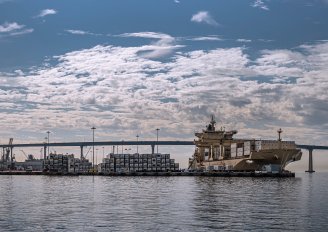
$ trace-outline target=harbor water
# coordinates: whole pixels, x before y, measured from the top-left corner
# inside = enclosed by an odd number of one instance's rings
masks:
[[[96,176],[0,176],[0,225],[1,231],[225,231],[325,231],[328,227],[328,173],[296,173],[296,178],[254,178],[232,177],[122,177]]]

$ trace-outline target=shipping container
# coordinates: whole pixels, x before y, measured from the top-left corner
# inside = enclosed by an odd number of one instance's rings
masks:
[[[242,148],[237,148],[237,155],[238,157],[243,156],[243,148],[241,147]]]

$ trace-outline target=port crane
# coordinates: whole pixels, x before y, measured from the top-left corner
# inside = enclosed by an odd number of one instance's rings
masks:
[[[12,152],[13,145],[12,147],[13,142],[13,138],[11,138],[10,137],[8,146],[4,147],[3,148],[2,162],[8,167],[6,168],[13,169],[14,167],[14,163],[15,157]]]
[[[26,158],[27,160],[28,158],[28,157],[24,151],[22,150],[20,150],[24,155]]]
[[[83,158],[85,158],[86,159],[89,152],[90,152],[91,148],[90,146],[89,149]]]

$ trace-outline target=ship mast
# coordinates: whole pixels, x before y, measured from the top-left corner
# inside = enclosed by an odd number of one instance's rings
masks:
[[[215,132],[215,126],[216,122],[214,118],[214,115],[211,115],[211,119],[210,124],[213,132],[214,130]]]
[[[281,128],[277,131],[278,133],[278,141],[281,141],[281,133],[283,132]]]

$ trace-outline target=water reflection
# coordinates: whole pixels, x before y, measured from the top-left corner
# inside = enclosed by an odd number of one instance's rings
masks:
[[[0,227],[4,231],[134,231],[188,231],[249,230],[256,231],[279,230],[322,230],[327,226],[328,218],[328,198],[326,193],[327,175],[317,173],[313,175],[303,174],[295,178],[286,179],[264,178],[232,178],[198,177],[120,177],[83,176],[77,177],[19,176],[0,176]]]

